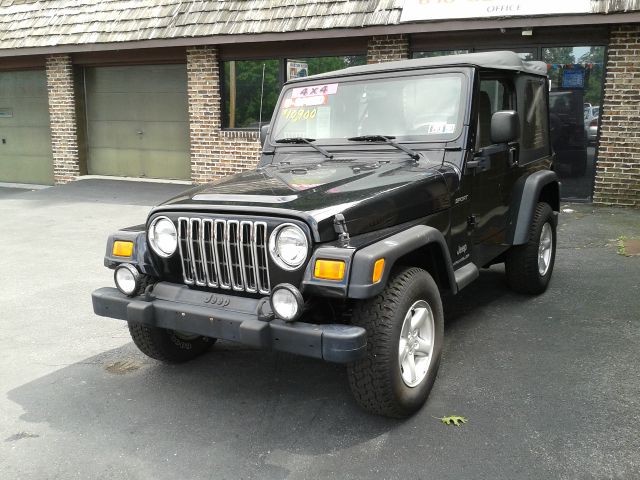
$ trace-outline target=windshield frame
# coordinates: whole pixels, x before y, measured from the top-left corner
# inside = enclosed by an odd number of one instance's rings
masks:
[[[282,111],[281,105],[288,92],[296,88],[321,84],[336,83],[340,84],[366,80],[372,81],[408,77],[439,76],[449,74],[455,74],[461,77],[460,103],[456,128],[455,132],[445,138],[441,134],[432,139],[426,135],[416,136],[412,139],[398,138],[394,141],[404,144],[447,144],[458,141],[468,126],[472,102],[470,96],[474,75],[474,66],[466,67],[448,67],[414,68],[378,72],[374,73],[328,76],[324,75],[320,78],[310,77],[302,81],[298,79],[289,82],[284,85],[277,101],[265,145],[269,146],[271,150],[290,147],[298,147],[309,148],[308,146],[277,143],[274,134],[274,126]],[[349,141],[345,138],[321,138],[314,141],[319,145],[345,147],[366,144],[376,145],[370,142],[357,142]],[[384,135],[388,132],[379,132],[380,135]]]

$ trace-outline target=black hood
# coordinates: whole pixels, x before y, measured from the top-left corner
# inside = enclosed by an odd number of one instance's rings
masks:
[[[449,200],[446,184],[438,169],[442,164],[443,151],[430,152],[431,161],[393,160],[364,161],[346,160],[324,161],[320,163],[294,165],[277,163],[256,170],[239,173],[188,191],[158,207],[153,211],[170,210],[193,210],[242,213],[252,215],[264,215],[301,218],[309,224],[317,241],[328,241],[336,238],[333,228],[333,217],[338,213],[344,214],[350,235],[355,235],[385,228],[426,216],[447,207]]]

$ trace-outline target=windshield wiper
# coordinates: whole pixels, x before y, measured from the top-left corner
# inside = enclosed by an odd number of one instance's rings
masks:
[[[312,138],[294,137],[285,138],[276,140],[275,139],[275,143],[292,144],[307,144],[318,151],[326,157],[333,160],[333,155],[324,149],[312,143],[316,140]]]
[[[358,136],[347,138],[348,141],[380,142],[383,142],[392,146],[408,154],[414,160],[419,160],[420,156],[417,152],[406,147],[392,140],[396,138],[394,136],[374,135],[361,135],[363,136]]]

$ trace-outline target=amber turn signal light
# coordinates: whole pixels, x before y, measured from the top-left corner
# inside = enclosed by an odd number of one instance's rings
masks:
[[[344,279],[345,271],[345,261],[337,260],[317,259],[315,264],[314,271],[314,277],[320,279],[333,280],[337,280],[339,281]]]
[[[384,258],[381,258],[375,261],[372,278],[373,283],[377,283],[381,280],[384,269],[385,262]]]
[[[112,253],[114,256],[125,257],[130,257],[133,252],[133,242],[127,241],[115,241],[113,245]]]

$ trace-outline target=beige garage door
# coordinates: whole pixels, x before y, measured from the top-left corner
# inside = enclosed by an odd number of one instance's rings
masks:
[[[0,72],[0,182],[30,183],[37,184],[53,184],[53,165],[51,147],[46,80],[46,76],[43,70]]]
[[[143,66],[92,67],[85,70],[86,105],[87,113],[87,141],[88,147],[87,164],[88,174],[173,179],[190,179],[189,141],[186,69],[185,65],[149,65]]]

